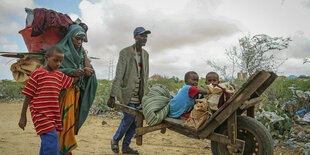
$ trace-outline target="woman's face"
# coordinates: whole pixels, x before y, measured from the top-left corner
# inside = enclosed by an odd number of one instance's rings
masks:
[[[84,42],[85,36],[83,35],[78,35],[73,37],[72,36],[72,41],[75,47],[76,48],[80,48],[81,47],[83,42]]]

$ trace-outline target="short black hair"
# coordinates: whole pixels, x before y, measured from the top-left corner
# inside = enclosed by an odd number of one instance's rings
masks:
[[[190,71],[186,73],[184,77],[185,82],[187,82],[191,74],[192,76],[192,74],[199,75],[194,71]]]
[[[206,74],[206,78],[207,80],[207,76],[211,75],[212,74],[216,75],[219,81],[219,77],[218,73],[211,71],[213,72],[210,72]]]
[[[60,47],[56,45],[51,45],[53,46],[48,47],[47,51],[45,55],[49,57],[51,57],[54,53],[55,52],[59,53],[64,54],[64,53],[62,49],[61,47],[60,49]]]

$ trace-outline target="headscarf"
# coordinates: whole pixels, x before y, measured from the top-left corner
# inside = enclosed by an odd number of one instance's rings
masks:
[[[72,72],[76,69],[80,69],[84,68],[84,60],[83,51],[82,53],[83,48],[82,46],[77,49],[75,47],[72,41],[72,37],[74,37],[78,35],[85,35],[85,31],[84,30],[81,26],[77,25],[72,25],[69,27],[69,31],[67,34],[57,45],[63,49],[65,57],[60,68],[60,70],[66,74],[67,75],[72,76]]]
[[[57,45],[63,49],[64,53],[64,59],[60,68],[58,69],[61,71],[65,74],[69,76],[72,76],[72,72],[76,69],[82,69],[85,67],[84,60],[83,51],[82,53],[83,48],[82,46],[76,49],[72,41],[72,37],[79,35],[85,35],[85,31],[81,26],[77,25],[71,25],[67,34]],[[81,91],[81,95],[79,101],[80,106],[79,113],[79,118],[78,122],[77,131],[78,131],[86,119],[89,111],[93,103],[96,94],[97,84],[97,80],[95,75],[88,77],[80,77],[80,80],[76,83],[75,84],[79,87]]]

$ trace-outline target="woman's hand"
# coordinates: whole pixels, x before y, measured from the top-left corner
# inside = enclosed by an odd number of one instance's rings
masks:
[[[89,77],[93,75],[95,75],[95,70],[89,67],[84,67],[83,70],[86,76]]]
[[[72,76],[75,77],[79,77],[84,75],[84,70],[82,69],[76,69],[72,72]]]

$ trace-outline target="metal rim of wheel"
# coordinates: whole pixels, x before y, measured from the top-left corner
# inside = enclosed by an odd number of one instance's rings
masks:
[[[237,119],[237,138],[245,141],[245,149],[243,153],[247,155],[249,154],[252,155],[272,155],[273,153],[273,141],[271,136],[269,132],[263,124],[253,118],[245,116],[238,116]],[[214,141],[211,141],[211,145],[212,153],[215,155],[241,154],[243,149],[244,148],[240,148],[229,145],[222,144]],[[216,130],[217,133],[221,133],[222,134],[227,135],[227,125],[228,124],[224,123]]]
[[[252,131],[243,127],[238,127],[237,132],[238,130],[238,136],[237,134],[238,139],[244,140],[245,142],[245,147],[244,154],[248,154],[255,155],[261,154],[260,151],[261,150],[259,146],[261,146],[261,141],[257,138],[258,136]],[[229,145],[227,145],[219,144],[219,150],[220,154],[237,154],[242,153],[243,148],[239,148]],[[227,130],[223,132],[227,134]],[[253,146],[255,147],[250,147]]]

